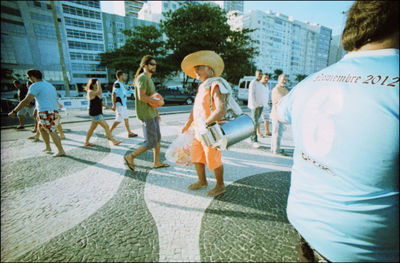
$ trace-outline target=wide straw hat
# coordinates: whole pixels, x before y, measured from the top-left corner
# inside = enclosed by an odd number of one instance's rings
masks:
[[[208,66],[212,68],[214,72],[214,77],[217,77],[221,75],[224,69],[224,64],[223,60],[216,52],[208,50],[202,50],[190,54],[185,57],[181,63],[181,67],[184,73],[193,78],[196,79],[196,76],[194,68],[196,66],[203,65]]]

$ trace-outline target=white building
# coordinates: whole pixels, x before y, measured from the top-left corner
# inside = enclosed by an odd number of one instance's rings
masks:
[[[289,75],[290,81],[294,82],[296,75],[303,74],[307,75],[317,71],[327,66],[331,34],[331,29],[325,27],[321,25],[298,21],[283,14],[273,12],[269,10],[265,12],[257,10],[252,10],[245,14],[238,12],[233,12],[229,13],[228,22],[233,30],[244,28],[256,29],[251,35],[251,39],[259,41],[256,45],[260,53],[255,59],[256,67],[261,69],[265,72],[272,73],[277,69],[281,69],[285,74]]]
[[[336,35],[338,36],[333,36],[332,38],[329,55],[328,65],[331,65],[337,62],[343,58],[346,53],[347,55],[347,51],[344,50],[342,45],[341,40],[342,35]]]
[[[242,1],[213,1],[217,4],[223,9],[228,12],[233,11],[237,11],[244,12],[244,2]]]
[[[105,67],[99,66],[99,53],[105,52],[105,48],[102,16],[99,1],[59,1],[61,2],[56,2],[60,7],[62,14],[64,26],[64,33],[66,37],[68,49],[68,53],[66,56],[70,61],[72,75],[71,84],[77,84],[81,87],[86,84],[89,78],[94,77],[98,78],[101,82],[106,83],[107,81],[107,71]]]
[[[134,18],[138,18],[138,15],[143,6],[147,1],[148,0],[143,1],[131,0],[126,0],[128,1],[124,1],[125,12],[125,16],[134,17]]]

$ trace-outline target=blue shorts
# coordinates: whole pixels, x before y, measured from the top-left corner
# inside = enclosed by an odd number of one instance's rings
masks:
[[[91,120],[96,122],[100,121],[104,119],[103,114],[101,114],[94,116],[90,116]]]

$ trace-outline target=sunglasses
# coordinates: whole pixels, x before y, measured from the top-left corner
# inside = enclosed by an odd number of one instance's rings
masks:
[[[150,64],[148,65],[156,66],[158,64],[154,63],[151,62],[147,64]]]

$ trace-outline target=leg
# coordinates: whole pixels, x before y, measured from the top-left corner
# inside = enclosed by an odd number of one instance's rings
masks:
[[[253,135],[251,137],[251,141],[253,142],[257,142],[257,127],[258,119],[256,118],[257,108],[256,109],[252,109],[252,116],[254,123],[254,128]]]
[[[55,157],[65,156],[65,152],[62,146],[60,138],[56,131],[52,132],[50,132],[50,137],[51,135],[52,139],[58,150],[58,153],[52,156]]]
[[[19,127],[22,128],[24,127],[24,123],[25,119],[23,115],[24,114],[20,114],[19,116],[18,114],[19,123],[20,123]]]
[[[265,120],[264,124],[265,126],[265,135],[267,136],[271,136],[271,134],[269,130],[269,120]]]
[[[258,123],[257,126],[257,132],[259,137],[264,138],[264,137],[261,132],[260,129],[260,123]]]
[[[161,135],[158,117],[155,117],[153,120],[154,127],[152,129],[151,134],[155,142],[157,142],[155,148],[153,148],[154,161],[154,165],[153,168],[156,168],[169,167],[169,164],[163,163],[160,160],[160,147]]]
[[[132,134],[132,130],[131,132],[129,124],[129,119],[127,118],[123,120],[125,121],[124,122],[126,129],[128,133],[129,134],[127,135]]]
[[[92,120],[91,123],[91,125],[88,131],[86,136],[86,140],[84,144],[86,146],[91,146],[94,145],[89,142],[92,135],[94,131],[97,127],[98,123]]]
[[[278,121],[278,129],[277,144],[276,143],[277,147],[277,152],[281,152],[280,145],[281,145],[281,141],[283,133],[283,125],[282,123]]]
[[[113,121],[115,122],[113,123],[111,128],[110,129],[110,133],[112,133],[115,128],[121,123],[117,121]]]
[[[220,166],[214,170],[215,175],[216,179],[217,182],[215,187],[211,190],[208,192],[208,196],[214,196],[214,197],[223,193],[226,191],[226,188],[224,184],[223,177],[223,171],[224,173],[223,165]]]
[[[58,124],[57,127],[57,129],[60,135],[59,134],[60,139],[65,139],[65,137],[61,124]]]
[[[122,141],[115,140],[112,136],[111,131],[110,133],[109,127],[107,123],[104,119],[101,120],[97,122],[105,131],[106,135],[106,137],[111,141],[112,141],[113,144],[116,145],[120,144]]]
[[[42,127],[39,128],[39,129],[46,147],[43,151],[44,152],[51,152],[50,141],[49,135],[46,130]]]
[[[190,190],[194,190],[207,187],[208,185],[206,178],[205,168],[205,164],[201,163],[194,163],[198,177],[198,181],[196,183],[192,184],[188,187]]]
[[[134,161],[135,158],[148,150],[149,149],[143,146],[140,146],[138,150],[137,150],[133,153],[124,157],[125,160],[128,166],[131,170],[135,170]]]

